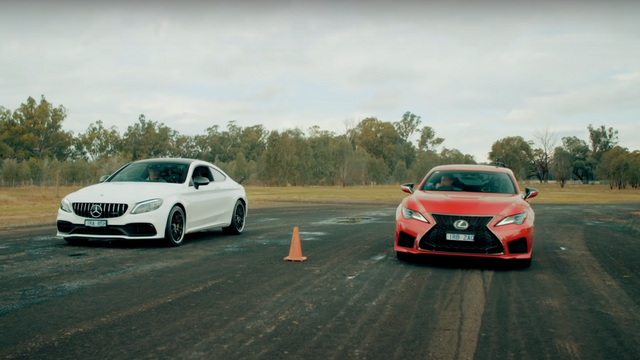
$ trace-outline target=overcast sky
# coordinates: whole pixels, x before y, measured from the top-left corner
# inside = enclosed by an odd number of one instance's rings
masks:
[[[313,125],[338,133],[344,132],[345,121],[355,123],[371,115],[383,121],[398,121],[406,110],[418,115],[442,137],[446,148],[456,148],[484,163],[493,142],[507,136],[520,136],[532,141],[534,132],[548,130],[562,136],[577,136],[588,141],[588,124],[611,126],[619,131],[620,146],[640,150],[640,2],[611,1],[600,4],[581,1],[437,2],[297,1],[215,2],[127,2],[123,3],[3,1],[0,5],[0,105],[13,111],[30,96],[38,100],[42,94],[55,106],[62,105],[69,110],[63,128],[78,134],[98,120],[123,132],[142,115],[187,135],[201,134],[213,124],[224,128],[231,119],[243,127],[262,124],[270,131],[298,127],[305,131]]]

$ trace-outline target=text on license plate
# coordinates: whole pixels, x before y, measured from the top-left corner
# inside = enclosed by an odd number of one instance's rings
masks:
[[[107,220],[85,220],[85,226],[90,227],[106,227],[107,225]]]
[[[474,234],[463,234],[447,233],[446,236],[446,240],[459,241],[474,241]]]

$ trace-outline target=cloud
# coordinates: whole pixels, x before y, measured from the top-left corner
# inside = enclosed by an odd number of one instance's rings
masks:
[[[344,128],[343,120],[375,116],[384,121],[397,121],[406,110],[422,116],[423,125],[432,126],[448,148],[457,148],[483,162],[493,142],[505,136],[521,136],[531,140],[533,132],[544,128],[584,138],[588,123],[637,130],[640,107],[635,101],[640,93],[640,26],[636,20],[639,4],[621,1],[605,4],[578,2],[461,2],[410,2],[333,2],[293,1],[188,3],[104,2],[78,3],[71,1],[26,6],[21,2],[8,3],[0,16],[0,75],[2,105],[13,110],[29,96],[45,95],[49,101],[70,109],[64,128],[82,133],[90,123],[100,120],[123,131],[143,114],[184,134],[199,134],[214,123],[224,128],[230,119],[244,126],[259,124],[274,130],[315,125],[333,132]],[[625,134],[620,145],[640,149],[640,140]]]

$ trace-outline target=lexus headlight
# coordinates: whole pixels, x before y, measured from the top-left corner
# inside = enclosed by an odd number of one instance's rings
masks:
[[[66,212],[70,213],[74,210],[72,210],[72,206],[68,199],[66,197],[61,200],[61,202],[60,209]]]
[[[527,212],[524,212],[519,214],[506,217],[494,226],[500,226],[510,224],[514,224],[521,225],[525,220],[527,216]]]
[[[413,210],[409,209],[406,207],[402,207],[402,214],[405,219],[415,219],[426,223],[430,223],[429,222],[420,212]]]
[[[149,212],[159,209],[163,203],[163,199],[151,199],[153,200],[148,200],[140,202],[135,205],[133,211],[132,209],[131,214],[139,214]]]

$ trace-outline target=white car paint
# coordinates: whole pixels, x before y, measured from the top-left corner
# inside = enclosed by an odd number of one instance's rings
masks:
[[[214,165],[203,161],[187,159],[152,159],[131,163],[121,169],[103,183],[86,187],[67,196],[63,201],[71,203],[98,203],[127,204],[128,208],[122,216],[103,219],[107,221],[107,228],[138,223],[152,224],[156,231],[155,235],[133,236],[125,234],[87,234],[82,232],[98,230],[84,227],[85,221],[94,218],[80,216],[74,211],[66,211],[60,208],[57,216],[58,235],[67,239],[159,239],[164,238],[170,210],[176,205],[182,206],[185,212],[186,222],[184,233],[189,233],[211,229],[231,226],[236,203],[239,199],[244,205],[245,218],[248,204],[244,188]],[[144,180],[112,182],[115,175],[128,166],[135,164],[140,166],[160,162],[176,162],[188,164],[188,170],[185,181],[181,183],[152,182]],[[203,166],[220,173],[221,181],[212,175],[213,181],[196,189],[192,181],[194,168]],[[163,203],[158,209],[149,212],[138,214],[131,213],[137,203],[153,199],[162,199]],[[73,232],[65,232],[66,228],[60,226],[61,222],[71,223],[74,228]]]

